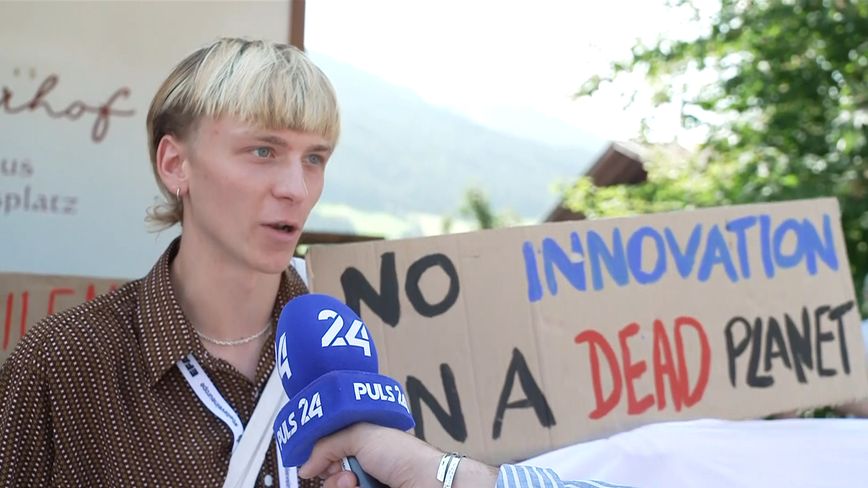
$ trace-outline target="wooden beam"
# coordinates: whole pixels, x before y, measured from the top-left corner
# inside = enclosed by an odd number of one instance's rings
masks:
[[[289,43],[294,46],[303,51],[304,49],[305,6],[305,0],[290,0],[289,38]]]
[[[345,243],[362,242],[376,240],[382,240],[383,238],[379,236],[371,236],[323,232],[316,232],[304,231],[300,237],[299,244],[304,244],[308,245],[315,244],[332,244]]]

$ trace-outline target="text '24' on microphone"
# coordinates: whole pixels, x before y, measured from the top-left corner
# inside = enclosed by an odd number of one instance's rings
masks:
[[[314,445],[319,439],[358,422],[366,422],[406,431],[415,425],[407,405],[404,391],[398,381],[378,373],[377,351],[366,326],[350,308],[333,297],[319,294],[306,294],[291,300],[281,312],[276,333],[275,346],[276,366],[289,402],[279,413],[273,426],[283,466],[300,466],[309,458]],[[373,488],[385,486],[361,470],[357,461],[352,457],[344,460],[344,467],[354,472],[361,488]]]

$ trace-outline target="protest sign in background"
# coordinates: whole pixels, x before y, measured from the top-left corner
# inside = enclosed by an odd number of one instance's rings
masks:
[[[0,330],[0,365],[4,362],[22,336],[34,325],[44,317],[71,307],[114,289],[127,280],[60,276],[51,276],[9,273],[0,273],[0,319],[2,326]]]
[[[445,449],[454,449],[494,463],[513,460],[658,420],[706,417],[747,418],[868,396],[868,382],[858,314],[839,222],[839,210],[834,199],[729,207],[623,219],[570,222],[430,238],[311,248],[308,259],[312,289],[343,298],[358,311],[375,335],[384,372],[404,382],[420,436]]]

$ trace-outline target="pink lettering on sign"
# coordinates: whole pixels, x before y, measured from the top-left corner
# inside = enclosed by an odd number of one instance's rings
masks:
[[[125,87],[118,88],[105,102],[99,105],[92,105],[80,100],[74,100],[63,109],[59,110],[50,104],[47,99],[48,95],[54,90],[60,80],[57,74],[51,74],[44,79],[36,91],[30,99],[17,105],[13,103],[14,93],[9,87],[3,87],[0,99],[0,108],[4,112],[10,114],[18,114],[26,111],[33,112],[41,110],[53,118],[64,118],[75,121],[87,114],[96,114],[91,131],[91,138],[95,143],[99,143],[106,137],[112,117],[132,117],[135,112],[132,108],[124,110],[113,108],[113,104],[120,98],[129,98],[130,92],[129,88]]]
[[[626,389],[627,415],[640,415],[656,404],[657,410],[663,410],[666,406],[666,380],[668,380],[675,411],[692,406],[702,399],[709,379],[711,354],[709,341],[702,324],[693,317],[683,316],[675,319],[674,330],[675,352],[674,356],[669,334],[660,320],[655,320],[653,326],[653,349],[651,361],[651,373],[654,378],[654,392],[638,398],[635,383],[649,369],[647,360],[635,360],[629,341],[640,332],[639,324],[634,322],[623,327],[618,333],[619,354],[604,336],[596,330],[586,330],[574,337],[577,344],[588,344],[591,373],[596,407],[588,416],[592,419],[598,419],[607,415],[621,402],[622,391]],[[684,342],[684,328],[690,329],[700,345],[697,376],[691,386]],[[611,389],[606,395],[603,383],[604,368],[608,370],[611,380]],[[607,366],[602,365],[601,354]]]
[[[5,311],[0,311],[0,317],[3,321],[2,334],[2,351],[8,351],[13,344],[13,326],[18,323],[18,338],[23,337],[29,326],[46,316],[66,308],[72,304],[93,299],[98,295],[95,283],[90,283],[85,287],[51,287],[47,292],[43,289],[38,291],[28,290],[7,293],[4,300],[0,299],[0,307],[5,306]],[[109,286],[109,291],[117,289],[117,285],[113,283]],[[39,310],[34,310],[38,315],[32,315],[34,305]],[[60,300],[66,303],[61,306],[57,305]]]
[[[3,350],[8,349],[11,333],[11,329],[13,321],[12,313],[14,301],[14,295],[10,292],[7,296],[6,305],[6,311],[4,325]],[[29,301],[29,292],[26,291],[21,294],[21,307],[20,330],[19,335],[23,336],[26,331],[26,323]]]

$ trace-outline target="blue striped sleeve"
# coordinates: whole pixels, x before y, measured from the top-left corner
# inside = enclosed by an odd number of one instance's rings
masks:
[[[546,488],[557,488],[555,484],[554,478],[553,478],[542,468],[537,467],[535,469],[538,475],[542,481],[542,485]]]
[[[564,481],[551,469],[527,466],[504,464],[500,468],[496,486],[500,488],[631,488],[626,486],[591,480]]]

